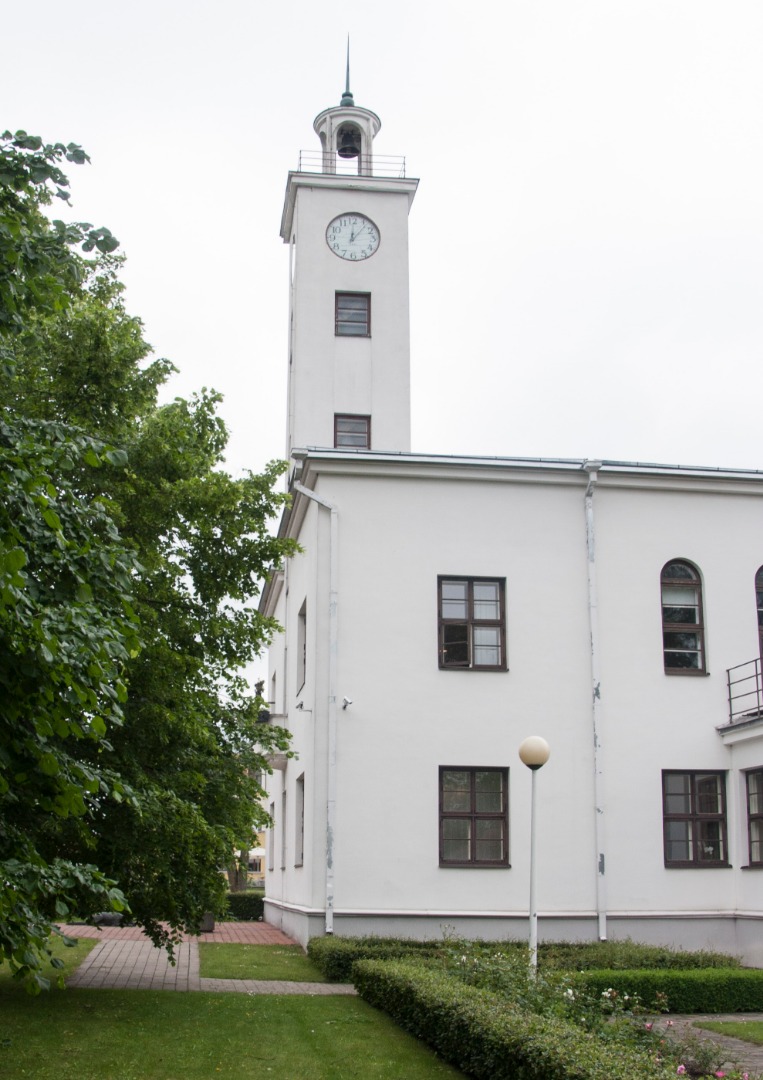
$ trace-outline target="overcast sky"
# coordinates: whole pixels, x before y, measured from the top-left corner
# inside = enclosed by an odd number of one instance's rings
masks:
[[[401,0],[378,2],[135,0],[38,0],[4,8],[0,92],[3,126],[85,146],[93,165],[71,169],[76,217],[110,227],[123,243],[128,309],[144,320],[148,341],[180,369],[169,396],[212,385],[226,396],[223,411],[232,433],[228,467],[257,469],[284,453],[287,285],[287,249],[278,236],[286,178],[301,149],[318,149],[311,121],[323,108],[338,104],[343,88],[346,33],[350,33],[354,100],[382,117],[376,153],[407,156],[407,174],[421,179],[410,217],[413,410],[413,449],[422,452],[605,458],[763,468],[760,415],[763,330],[763,6],[760,0],[506,0],[502,3]]]

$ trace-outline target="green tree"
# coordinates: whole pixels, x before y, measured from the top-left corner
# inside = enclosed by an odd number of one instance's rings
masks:
[[[275,628],[252,604],[262,578],[291,551],[290,543],[269,534],[269,523],[285,501],[273,488],[283,466],[273,463],[261,474],[234,479],[221,469],[227,434],[216,410],[220,397],[205,390],[192,399],[157,405],[157,391],[174,369],[167,361],[151,360],[140,322],[125,311],[115,257],[87,263],[68,247],[72,267],[49,235],[55,258],[27,264],[25,288],[10,291],[20,302],[0,333],[12,364],[0,379],[1,399],[37,431],[61,430],[88,443],[83,456],[71,461],[67,480],[74,500],[100,509],[113,528],[112,542],[127,546],[136,561],[129,575],[129,616],[138,615],[142,649],[128,648],[119,656],[126,693],[117,718],[107,717],[94,738],[78,740],[77,762],[84,774],[108,770],[110,781],[84,790],[78,812],[62,817],[42,812],[34,837],[35,849],[46,864],[95,865],[107,884],[117,880],[135,917],[158,942],[171,945],[183,930],[196,929],[205,910],[219,910],[225,886],[220,870],[265,820],[258,778],[271,751],[288,749],[288,733],[257,721],[263,701],[249,692],[239,670],[257,654]],[[27,192],[26,227],[44,234],[45,225],[33,192]],[[109,246],[109,234],[82,226],[74,239],[85,246]],[[102,555],[100,534],[92,545],[96,558]]]

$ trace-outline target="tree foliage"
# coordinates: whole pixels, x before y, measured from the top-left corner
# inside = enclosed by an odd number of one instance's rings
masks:
[[[225,901],[221,869],[265,820],[258,780],[271,751],[289,746],[286,731],[257,722],[263,702],[250,692],[239,670],[257,654],[275,628],[252,604],[260,580],[292,550],[288,542],[270,535],[269,524],[285,498],[273,490],[281,465],[235,479],[221,469],[227,437],[214,391],[159,406],[158,391],[174,370],[167,361],[151,359],[140,321],[126,313],[110,232],[50,223],[41,209],[53,195],[69,193],[57,162],[86,160],[80,149],[7,134],[0,142],[0,342],[7,362],[0,377],[2,478],[0,540],[0,815],[0,949],[21,973],[34,972],[50,921],[125,903],[157,942],[169,945]],[[73,246],[107,252],[88,262]]]

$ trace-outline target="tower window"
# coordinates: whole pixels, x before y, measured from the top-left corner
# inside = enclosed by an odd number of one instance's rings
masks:
[[[371,420],[370,416],[335,414],[334,421],[335,434],[334,439],[334,446],[338,448],[347,448],[370,449],[370,426]]]
[[[682,561],[670,561],[662,570],[661,579],[664,666],[666,674],[700,674],[706,671],[704,643],[704,629],[701,582],[699,572],[692,564]]]
[[[335,297],[335,335],[340,336],[370,336],[370,318],[371,296],[367,293],[352,293],[336,292]]]

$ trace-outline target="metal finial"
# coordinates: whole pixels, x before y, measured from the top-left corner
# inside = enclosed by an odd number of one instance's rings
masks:
[[[340,106],[354,106],[354,99],[350,89],[350,54],[349,35],[348,33],[347,44],[346,77],[346,87],[341,99]]]

